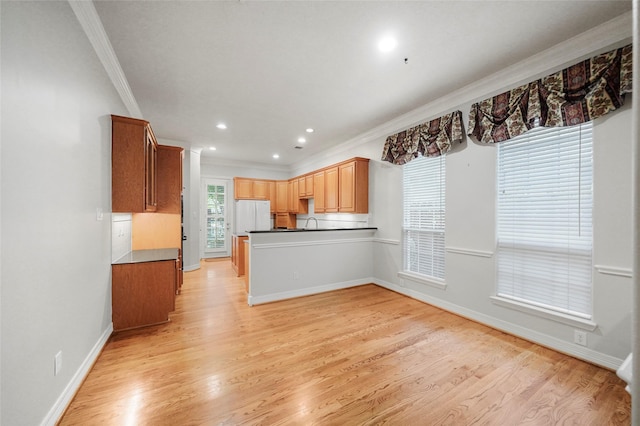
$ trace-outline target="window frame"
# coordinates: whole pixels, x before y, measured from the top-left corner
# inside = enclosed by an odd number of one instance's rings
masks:
[[[490,298],[496,304],[589,330],[595,329],[596,324],[593,320],[593,208],[593,126],[591,122],[569,128],[555,128],[535,129],[509,141],[501,142],[496,153],[496,274],[495,295]],[[556,143],[566,145],[571,149],[557,154],[543,166],[550,169],[554,164],[565,168],[559,170],[568,175],[573,174],[570,186],[561,194],[565,196],[578,194],[578,202],[574,198],[565,210],[577,209],[566,228],[566,253],[567,263],[556,262],[568,270],[568,276],[577,271],[576,275],[582,279],[589,277],[575,286],[576,278],[565,279],[563,290],[567,292],[565,306],[546,302],[553,301],[554,297],[545,291],[557,289],[548,279],[540,279],[534,272],[546,270],[544,266],[557,260],[545,260],[544,256],[551,258],[558,249],[556,239],[560,234],[549,234],[553,238],[536,242],[535,250],[526,247],[538,236],[531,237],[531,230],[538,226],[535,217],[525,226],[516,220],[512,222],[504,221],[508,214],[501,209],[514,208],[507,197],[501,198],[501,189],[508,188],[503,177],[505,173],[514,174],[514,170],[502,171],[502,156],[507,148],[530,159],[539,153],[547,155],[543,149]],[[547,194],[537,207],[531,207],[527,201],[513,203],[520,209],[513,212],[533,215],[526,208],[538,208],[546,213],[560,210],[560,201],[550,201],[554,196]],[[505,278],[501,273],[507,255],[519,259],[512,262],[527,261],[533,272],[527,273],[512,266],[514,278],[509,285],[500,280]],[[572,311],[574,297],[584,298],[581,310],[588,305],[588,311]],[[526,160],[527,165],[519,171],[518,180],[524,174],[540,170]],[[523,281],[532,277],[541,281],[530,285],[540,285],[536,288],[515,282],[518,278]],[[535,182],[527,186],[529,194],[544,187],[545,182]],[[505,234],[516,241],[509,247],[501,242]],[[584,211],[582,199],[583,194],[590,200],[588,211]],[[588,231],[588,251],[583,246],[587,239],[582,233],[584,228]],[[518,296],[520,291],[529,292],[529,299]],[[579,156],[572,160],[573,170],[568,160],[577,151]],[[582,292],[571,293],[572,287],[582,287]],[[562,219],[554,218],[555,222],[548,228],[554,228]],[[539,252],[542,260],[534,258],[533,252]],[[510,294],[504,289],[510,285],[513,289]],[[576,227],[580,230],[578,236],[573,235]],[[554,179],[545,177],[537,180],[546,180],[550,182]],[[582,262],[582,269],[574,266]],[[542,228],[541,233],[551,231]],[[531,295],[537,291],[541,296]],[[508,230],[501,235],[502,228]],[[584,153],[588,153],[589,157],[584,157]],[[509,228],[516,229],[510,233]],[[556,273],[554,279],[561,275]],[[590,179],[587,184],[585,177]],[[536,164],[535,158],[531,163]],[[581,221],[588,221],[586,225]],[[578,140],[576,145],[576,132]],[[578,171],[576,176],[576,163]]]
[[[445,275],[446,271],[446,249],[445,245],[446,233],[446,154],[435,157],[419,157],[404,165],[402,181],[403,195],[403,213],[401,249],[402,253],[402,270],[398,273],[398,277],[441,289],[446,289]],[[407,173],[418,167],[423,167],[422,173],[429,173],[433,169],[437,169],[437,184],[411,188],[415,190],[430,192],[426,198],[420,196],[422,202],[432,202],[437,203],[437,211],[412,208],[410,212],[406,211],[408,206],[407,194],[410,190],[408,186]],[[440,276],[418,272],[419,267],[413,268],[409,265],[408,252],[409,238],[413,241],[423,242],[431,246],[430,250],[418,252],[424,257],[415,261],[421,266],[424,262],[432,264],[429,268],[432,272],[441,272]],[[419,226],[424,216],[431,217],[432,227]],[[434,260],[439,261],[433,256],[435,250],[440,262],[434,265]],[[409,237],[411,233],[427,238],[415,238]],[[436,185],[438,187],[437,196],[437,202],[434,197]],[[424,170],[424,164],[428,164],[429,169]],[[416,196],[412,202],[417,202]]]

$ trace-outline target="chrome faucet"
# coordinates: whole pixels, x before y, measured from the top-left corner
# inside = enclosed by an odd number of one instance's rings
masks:
[[[315,229],[318,229],[318,222],[316,218],[314,217],[308,217],[305,223],[304,229],[307,229],[308,227],[309,222],[312,218],[315,222]]]

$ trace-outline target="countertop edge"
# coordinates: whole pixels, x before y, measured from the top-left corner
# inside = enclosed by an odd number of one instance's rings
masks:
[[[258,231],[249,231],[248,234],[271,233],[283,233],[306,232],[311,232],[334,231],[342,231],[377,230],[377,227],[366,227],[362,228],[337,228],[333,229],[329,228],[315,229],[304,229],[300,228],[290,229],[277,229]]]
[[[179,256],[179,248],[163,248],[160,249],[133,250],[111,263],[111,265],[119,265],[139,263],[150,262],[173,260],[177,260]]]

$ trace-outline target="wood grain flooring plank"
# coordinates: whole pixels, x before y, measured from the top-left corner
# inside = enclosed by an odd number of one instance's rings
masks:
[[[229,261],[202,262],[199,270],[187,273],[169,323],[113,334],[61,420],[60,425],[482,425],[630,425],[630,399],[621,380],[614,373],[460,317],[374,285],[363,286],[249,307],[243,279],[236,278]]]

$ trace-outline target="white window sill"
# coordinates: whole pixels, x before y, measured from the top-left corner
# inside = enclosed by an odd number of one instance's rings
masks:
[[[491,296],[491,299],[494,304],[516,310],[540,317],[548,319],[574,327],[583,329],[591,332],[597,328],[597,324],[591,320],[583,319],[535,306],[530,305],[505,298],[497,296]]]
[[[397,275],[401,278],[410,280],[418,283],[427,285],[436,288],[443,290],[446,289],[446,285],[445,281],[434,277],[428,277],[424,275],[421,275],[404,271],[400,271]]]

